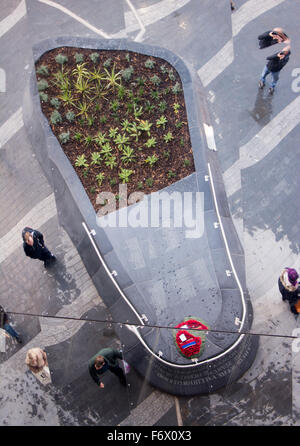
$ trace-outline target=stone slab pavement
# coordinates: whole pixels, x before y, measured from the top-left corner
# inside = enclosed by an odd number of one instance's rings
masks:
[[[0,353],[0,424],[14,426],[92,426],[125,426],[284,425],[299,424],[298,370],[299,357],[292,334],[299,324],[280,299],[276,285],[279,270],[286,265],[299,267],[299,209],[297,205],[299,154],[297,143],[299,130],[298,97],[291,87],[293,70],[298,66],[297,18],[300,11],[299,0],[236,0],[237,10],[231,14],[228,0],[102,0],[85,2],[85,8],[78,0],[2,0],[0,15],[0,68],[5,74],[5,84],[0,95],[0,287],[1,304],[8,310],[20,313],[12,316],[12,324],[23,334],[23,346],[8,340],[6,353]],[[245,251],[247,283],[254,308],[254,319],[251,336],[260,335],[260,347],[253,366],[240,380],[213,394],[184,398],[171,396],[151,387],[133,369],[128,376],[128,388],[120,388],[113,376],[105,376],[105,389],[100,393],[88,376],[86,362],[101,346],[120,346],[108,314],[67,234],[59,225],[53,193],[34,155],[23,126],[21,109],[24,90],[32,67],[31,44],[58,35],[124,37],[138,41],[163,46],[175,52],[197,71],[205,89],[211,125],[222,168],[231,211]],[[277,90],[272,98],[257,91],[257,78],[263,67],[267,51],[258,51],[256,43],[256,35],[274,26],[283,26],[292,38],[292,54],[290,62],[281,74]],[[41,262],[26,259],[22,251],[20,230],[25,222],[42,230],[48,245],[57,255],[58,263],[52,270],[45,271]],[[24,362],[27,349],[37,345],[46,349],[53,374],[53,383],[45,388],[26,369]]]

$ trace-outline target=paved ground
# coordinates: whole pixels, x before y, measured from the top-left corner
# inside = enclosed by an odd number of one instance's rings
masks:
[[[300,157],[298,148],[300,112],[299,93],[292,88],[293,70],[299,67],[299,41],[297,37],[300,0],[236,0],[237,10],[231,15],[228,0],[89,0],[83,9],[81,0],[62,0],[54,2],[46,0],[1,0],[0,20],[0,289],[1,303],[7,310],[23,313],[13,317],[13,323],[24,336],[24,347],[9,341],[6,354],[0,352],[0,425],[96,425],[121,426],[234,425],[300,425],[299,378],[300,358],[290,337],[299,324],[281,300],[277,288],[277,277],[284,265],[299,268],[299,209],[298,202]],[[89,377],[85,363],[100,347],[120,344],[110,324],[78,321],[80,317],[105,321],[109,316],[67,234],[59,227],[53,193],[34,156],[23,126],[21,107],[24,89],[32,66],[31,44],[56,35],[76,35],[106,38],[123,37],[165,47],[175,52],[196,70],[205,88],[214,134],[232,214],[245,251],[247,283],[254,309],[253,333],[261,334],[259,351],[252,367],[240,380],[214,394],[177,399],[151,387],[132,370],[128,377],[128,389],[120,388],[113,376],[105,376],[106,389],[99,391]],[[273,97],[257,90],[257,79],[271,50],[258,50],[256,36],[274,26],[283,26],[292,39],[292,54],[289,63],[281,73],[278,88]],[[22,251],[20,232],[25,224],[39,228],[45,234],[48,245],[57,255],[59,264],[47,273],[40,262],[25,258]],[[54,384],[44,387],[37,382],[24,365],[25,353],[30,346],[41,346],[47,350]],[[37,314],[56,318],[29,316],[25,314]]]

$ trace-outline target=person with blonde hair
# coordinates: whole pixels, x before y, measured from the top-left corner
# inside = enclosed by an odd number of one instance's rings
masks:
[[[259,44],[259,48],[262,49],[278,43],[285,43],[289,45],[290,41],[287,35],[283,29],[279,27],[275,27],[270,31],[268,31],[258,36]]]
[[[27,352],[25,362],[29,368],[33,373],[40,373],[46,365],[48,368],[48,362],[46,352],[41,349],[42,348],[36,347],[38,348],[32,348]]]

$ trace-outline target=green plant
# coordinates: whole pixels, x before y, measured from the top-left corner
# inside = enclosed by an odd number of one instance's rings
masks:
[[[145,78],[143,77],[140,77],[136,78],[136,79],[138,86],[143,86],[145,83]]]
[[[103,134],[101,131],[99,131],[94,138],[94,142],[95,141],[97,145],[101,146],[107,142],[108,142],[108,137],[107,139],[105,131]]]
[[[75,53],[74,58],[77,64],[82,63],[83,63],[84,59],[84,55],[81,53]]]
[[[159,76],[155,75],[151,77],[150,80],[153,84],[157,86],[161,83],[161,78],[160,80]]]
[[[133,170],[129,170],[127,169],[121,168],[121,171],[119,173],[119,177],[122,181],[122,183],[128,183],[129,181],[129,179],[133,172]]]
[[[83,139],[83,141],[84,145],[88,146],[89,145],[93,142],[93,140],[92,136],[88,135],[89,136],[85,136]]]
[[[122,86],[118,87],[118,91],[117,94],[118,98],[122,100],[125,96],[126,95],[126,91],[125,87],[121,85]]]
[[[66,144],[69,141],[70,137],[70,133],[69,131],[67,132],[63,132],[59,135],[59,139],[62,144]]]
[[[87,64],[85,63],[79,63],[81,64],[77,64],[75,69],[72,70],[72,74],[77,80],[81,79],[85,77],[85,78],[89,78],[90,74],[87,68],[86,67]]]
[[[181,128],[182,127],[184,123],[181,121],[179,121],[175,123],[175,127],[177,128]]]
[[[166,111],[167,105],[167,104],[165,100],[161,101],[158,105],[158,107],[161,113],[164,113],[165,109]]]
[[[99,58],[99,54],[95,52],[91,53],[89,57],[90,57],[91,61],[95,64],[98,62]]]
[[[130,163],[136,160],[134,159],[136,158],[134,154],[134,150],[129,146],[124,146],[123,151],[122,149],[122,154],[121,159],[125,165]]]
[[[118,132],[118,128],[117,127],[115,128],[110,128],[109,131],[109,137],[113,139],[115,138]]]
[[[76,141],[81,141],[81,140],[83,136],[80,132],[76,132],[78,133],[75,133],[74,138]]]
[[[96,188],[93,186],[91,186],[90,191],[93,195],[96,191]]]
[[[89,173],[89,169],[87,166],[83,171],[83,177],[86,178],[87,178],[87,177]]]
[[[50,119],[51,123],[55,125],[62,122],[62,117],[60,113],[56,110],[54,110],[51,115]]]
[[[84,115],[85,118],[88,118],[88,113],[87,113],[90,106],[85,102],[79,102],[77,106],[76,104],[76,108],[80,111],[79,112],[76,116]]]
[[[102,115],[100,118],[100,123],[105,124],[107,121],[107,119],[106,115]]]
[[[48,80],[42,79],[37,82],[38,92],[43,91],[49,87],[49,85],[47,81]]]
[[[110,185],[113,186],[117,184],[117,180],[115,178],[111,178],[109,181]]]
[[[70,90],[67,89],[62,91],[61,95],[58,96],[58,98],[62,100],[64,102],[69,105],[75,106],[75,99],[72,94],[71,90]]]
[[[152,126],[152,122],[151,124],[148,120],[141,120],[138,126],[138,130],[139,129],[144,132],[150,137],[150,130]]]
[[[60,71],[58,71],[55,73],[53,75],[54,80],[52,82],[54,85],[58,87],[61,91],[62,92],[69,91],[71,87],[69,76],[69,70],[64,70],[64,67],[62,66]]]
[[[143,183],[142,182],[138,182],[137,185],[137,189],[141,190],[142,188],[143,190]]]
[[[54,97],[54,99],[53,97],[50,101],[51,105],[55,107],[57,109],[59,108],[61,103],[60,103],[59,99]]]
[[[156,90],[157,91],[153,90],[152,90],[150,94],[152,99],[158,100],[160,97],[160,92]]]
[[[48,67],[45,65],[41,65],[41,66],[37,68],[36,72],[41,75],[48,76],[49,74]]]
[[[141,98],[144,92],[144,89],[141,85],[138,89],[138,90],[137,94],[139,98]]]
[[[158,120],[157,118],[156,125],[158,127],[162,126],[164,130],[165,128],[165,127],[168,121],[166,117],[163,114]]]
[[[168,160],[170,157],[170,152],[168,151],[164,151],[163,154],[164,158],[166,158]]]
[[[91,126],[89,127],[93,126],[94,122],[94,117],[92,116],[88,116],[86,119],[88,126]]]
[[[44,103],[48,102],[48,96],[47,94],[43,92],[39,92],[39,96],[42,102],[46,102]]]
[[[136,122],[134,122],[130,124],[128,128],[128,132],[130,133],[130,137],[131,137],[135,138],[136,142],[138,141],[138,137],[141,135],[141,131],[139,130],[137,125]]]
[[[118,148],[122,150],[126,144],[129,140],[129,137],[125,136],[127,135],[122,135],[118,133],[113,141],[117,144]]]
[[[89,99],[94,89],[94,87],[90,84],[89,80],[82,77],[78,77],[74,85],[76,92],[80,95]]]
[[[125,131],[129,132],[130,126],[131,125],[129,121],[126,119],[125,118],[122,122],[122,130]]]
[[[175,103],[173,105],[173,109],[176,114],[178,114],[179,113],[180,105],[181,104]]]
[[[101,186],[103,181],[105,178],[105,177],[104,173],[100,173],[96,175],[96,179],[99,185],[100,186]]]
[[[89,165],[86,159],[84,154],[78,156],[75,162],[75,166],[80,167],[86,167],[86,169]]]
[[[108,68],[110,65],[112,61],[111,57],[110,59],[109,57],[108,60],[107,58],[103,64],[104,68]]]
[[[180,146],[183,147],[185,146],[185,142],[183,137],[181,137],[180,140]]]
[[[122,76],[123,79],[128,82],[131,78],[134,71],[133,67],[131,66],[127,68],[122,70],[121,72]]]
[[[112,156],[105,161],[105,165],[109,167],[111,169],[112,169],[117,166],[116,156]]]
[[[115,63],[112,68],[111,72],[109,72],[105,67],[104,70],[106,74],[106,75],[104,78],[107,82],[106,88],[112,88],[113,90],[117,87],[120,87],[121,85],[120,81],[121,77],[121,71],[115,73]]]
[[[191,165],[191,161],[188,159],[184,159],[183,163],[184,165],[184,167],[189,167]]]
[[[120,105],[119,101],[117,100],[113,100],[110,106],[110,109],[114,110],[112,111],[115,112],[119,109]]]
[[[155,105],[154,104],[150,104],[152,103],[148,100],[147,99],[145,106],[145,111],[149,113],[152,113],[155,108]]]
[[[73,122],[75,118],[75,115],[73,111],[68,111],[65,116],[66,116],[66,117],[69,122]]]
[[[175,79],[175,77],[173,69],[170,69],[168,73],[169,79],[172,81],[176,80]]]
[[[144,145],[148,148],[155,147],[155,146],[157,143],[156,139],[155,137],[151,137],[151,139],[150,137]]]
[[[175,82],[177,83],[171,88],[173,89],[171,89],[174,94],[177,94],[183,90],[181,88],[179,82]]]
[[[130,54],[128,53],[126,53],[125,58],[128,63],[130,63]]]
[[[133,106],[133,112],[135,119],[138,119],[143,113],[143,108],[142,106],[138,107],[135,103]]]
[[[176,173],[170,170],[169,170],[168,174],[168,178],[172,178],[176,177]]]
[[[168,70],[165,64],[164,64],[160,66],[160,69],[163,74],[167,73],[168,71]]]
[[[112,149],[109,143],[108,142],[104,144],[100,152],[103,156],[105,160],[109,159],[112,155],[111,155],[112,153]]]
[[[153,185],[153,181],[154,183],[153,178],[149,178],[147,179],[146,180],[146,184],[148,187],[152,187]]]
[[[60,53],[55,57],[55,61],[60,64],[62,65],[66,63],[67,63],[68,59],[68,57],[67,56]]]
[[[163,138],[166,143],[170,142],[173,138],[174,140],[174,138],[171,132],[170,131],[166,133],[163,137]]]
[[[145,61],[145,64],[144,64],[146,68],[148,68],[153,69],[156,62],[153,60],[149,58]]]
[[[151,166],[149,167],[153,167],[153,165],[157,162],[159,158],[154,154],[155,155],[149,156],[147,157],[145,161],[147,163]]]

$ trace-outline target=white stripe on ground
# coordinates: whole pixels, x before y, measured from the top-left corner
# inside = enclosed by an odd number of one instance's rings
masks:
[[[285,0],[248,0],[245,4],[240,7],[237,11],[232,14],[232,32],[234,37],[239,33],[244,26],[262,14],[283,2]],[[204,87],[206,87],[233,62],[234,58],[233,40],[231,38],[218,53],[214,56],[203,66],[198,70],[198,74],[202,82]]]
[[[0,128],[0,149],[3,148],[3,147],[6,143],[15,133],[21,129],[24,124],[23,121],[22,110],[21,106]]]
[[[152,24],[171,14],[177,10],[181,8],[192,0],[162,0],[162,1],[151,6],[146,7],[137,9],[136,11],[140,19],[143,23],[145,27]],[[136,18],[133,13],[133,12],[129,11],[124,13],[125,19],[126,32],[132,32],[140,28],[136,22]]]
[[[245,26],[250,22],[262,14],[284,2],[285,0],[249,0],[237,9],[232,15],[232,28],[233,36],[236,36],[241,30]],[[262,30],[263,33],[266,30]]]
[[[203,66],[197,72],[199,76],[204,87],[206,87],[220,74],[233,62],[234,56],[233,43],[231,39],[224,47]]]
[[[286,107],[271,121],[247,143],[241,147],[239,151],[240,157],[223,175],[228,196],[232,195],[241,188],[241,169],[248,168],[264,158],[300,123],[300,96],[299,96]]]
[[[139,24],[141,30],[135,38],[134,40],[138,42],[141,41],[144,34],[146,30],[142,21],[139,15],[136,10],[132,4],[130,0],[126,0],[128,5],[130,8],[136,19]]]
[[[170,409],[174,406],[174,397],[168,394],[162,393],[156,389],[143,401],[138,405],[135,409],[131,410],[131,414],[118,425],[120,426],[152,426]]]
[[[22,0],[18,6],[13,12],[0,22],[0,38],[16,24],[20,19],[26,15],[26,7],[25,0]]]
[[[103,31],[97,28],[68,9],[50,0],[37,0],[40,2],[47,5],[57,9],[68,15],[97,34],[104,38],[110,38],[111,36],[107,34]]]
[[[0,263],[2,262],[18,248],[22,246],[22,240],[21,235],[22,229],[26,226],[32,227],[36,229],[40,227],[57,214],[54,194],[53,193],[39,203],[34,207],[7,233],[0,239]]]

